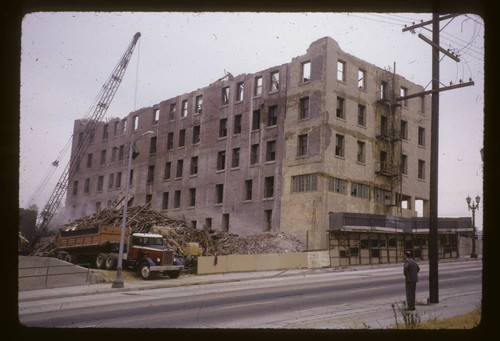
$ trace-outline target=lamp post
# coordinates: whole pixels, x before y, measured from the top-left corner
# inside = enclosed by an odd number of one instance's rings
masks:
[[[479,207],[480,200],[480,196],[478,194],[475,198],[475,204],[472,200],[469,195],[466,199],[466,203],[467,201],[469,211],[472,210],[472,223],[473,227],[472,248],[472,252],[470,257],[473,258],[477,258],[476,249],[476,244],[475,242],[476,238],[475,217],[475,212]]]
[[[133,156],[133,152],[136,142],[145,135],[156,134],[152,131],[147,131],[140,136],[134,141],[134,134],[132,134],[130,145],[128,165],[127,171],[126,188],[124,200],[123,213],[121,233],[119,249],[119,254],[117,268],[117,272],[116,277],[112,284],[112,288],[124,288],[124,283],[122,279],[122,266],[123,258],[124,238],[126,226],[126,220],[128,205],[128,198],[130,183],[130,175],[131,169],[132,159],[138,155]]]

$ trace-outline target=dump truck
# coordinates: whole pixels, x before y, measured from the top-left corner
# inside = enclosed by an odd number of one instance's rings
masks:
[[[68,229],[59,231],[57,241],[57,258],[73,263],[88,263],[99,269],[115,270],[118,265],[119,249],[121,234],[121,227],[115,226],[100,226],[86,229]],[[136,270],[144,280],[150,279],[153,273],[160,273],[171,278],[178,278],[184,267],[180,258],[175,257],[174,250],[164,243],[163,236],[159,234],[147,233],[131,233],[127,227],[124,236],[124,244],[122,257],[123,269],[128,268]]]

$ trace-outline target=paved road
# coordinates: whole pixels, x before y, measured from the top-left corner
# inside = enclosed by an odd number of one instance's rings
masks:
[[[404,287],[401,265],[397,267],[346,272],[328,272],[307,276],[299,274],[293,277],[258,279],[239,282],[99,294],[82,297],[71,297],[19,303],[20,322],[27,326],[54,327],[108,327],[131,328],[147,327],[162,328],[385,328],[395,323],[391,304],[403,302],[404,298]],[[476,308],[481,298],[481,262],[469,262],[440,263],[440,304],[427,306],[428,288],[428,265],[421,264],[420,281],[417,288],[418,313],[425,319],[446,317],[446,312],[435,310],[444,304],[469,311]]]

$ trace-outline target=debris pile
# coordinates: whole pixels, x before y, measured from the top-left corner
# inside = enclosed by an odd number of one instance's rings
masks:
[[[220,230],[215,230],[205,227],[201,229],[194,228],[187,222],[170,218],[165,213],[149,209],[147,205],[128,208],[126,223],[133,233],[140,232],[144,233],[149,232],[159,233],[163,235],[170,246],[181,256],[187,256],[186,251],[189,243],[196,243],[201,247],[203,256],[216,256],[235,254],[251,254],[297,252],[306,250],[302,243],[294,237],[284,233],[267,232],[255,235],[245,236],[240,236]],[[79,230],[92,228],[104,225],[121,226],[123,213],[123,209],[106,209],[91,216],[77,219],[61,228],[63,230]],[[35,256],[55,256],[57,245],[57,236],[51,240],[38,244],[31,254]]]

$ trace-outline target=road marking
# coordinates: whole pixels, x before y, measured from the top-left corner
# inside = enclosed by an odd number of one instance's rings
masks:
[[[274,299],[273,301],[261,302],[247,303],[245,304],[233,305],[225,307],[223,307],[217,308],[220,310],[230,309],[244,307],[252,306],[257,305],[261,305],[268,304],[276,302]]]
[[[397,283],[399,284],[389,285],[385,285],[382,287],[377,286],[375,287],[371,287],[363,289],[353,290],[348,290],[349,293],[353,293],[360,292],[376,290],[385,289],[389,287],[401,287],[401,284]]]

